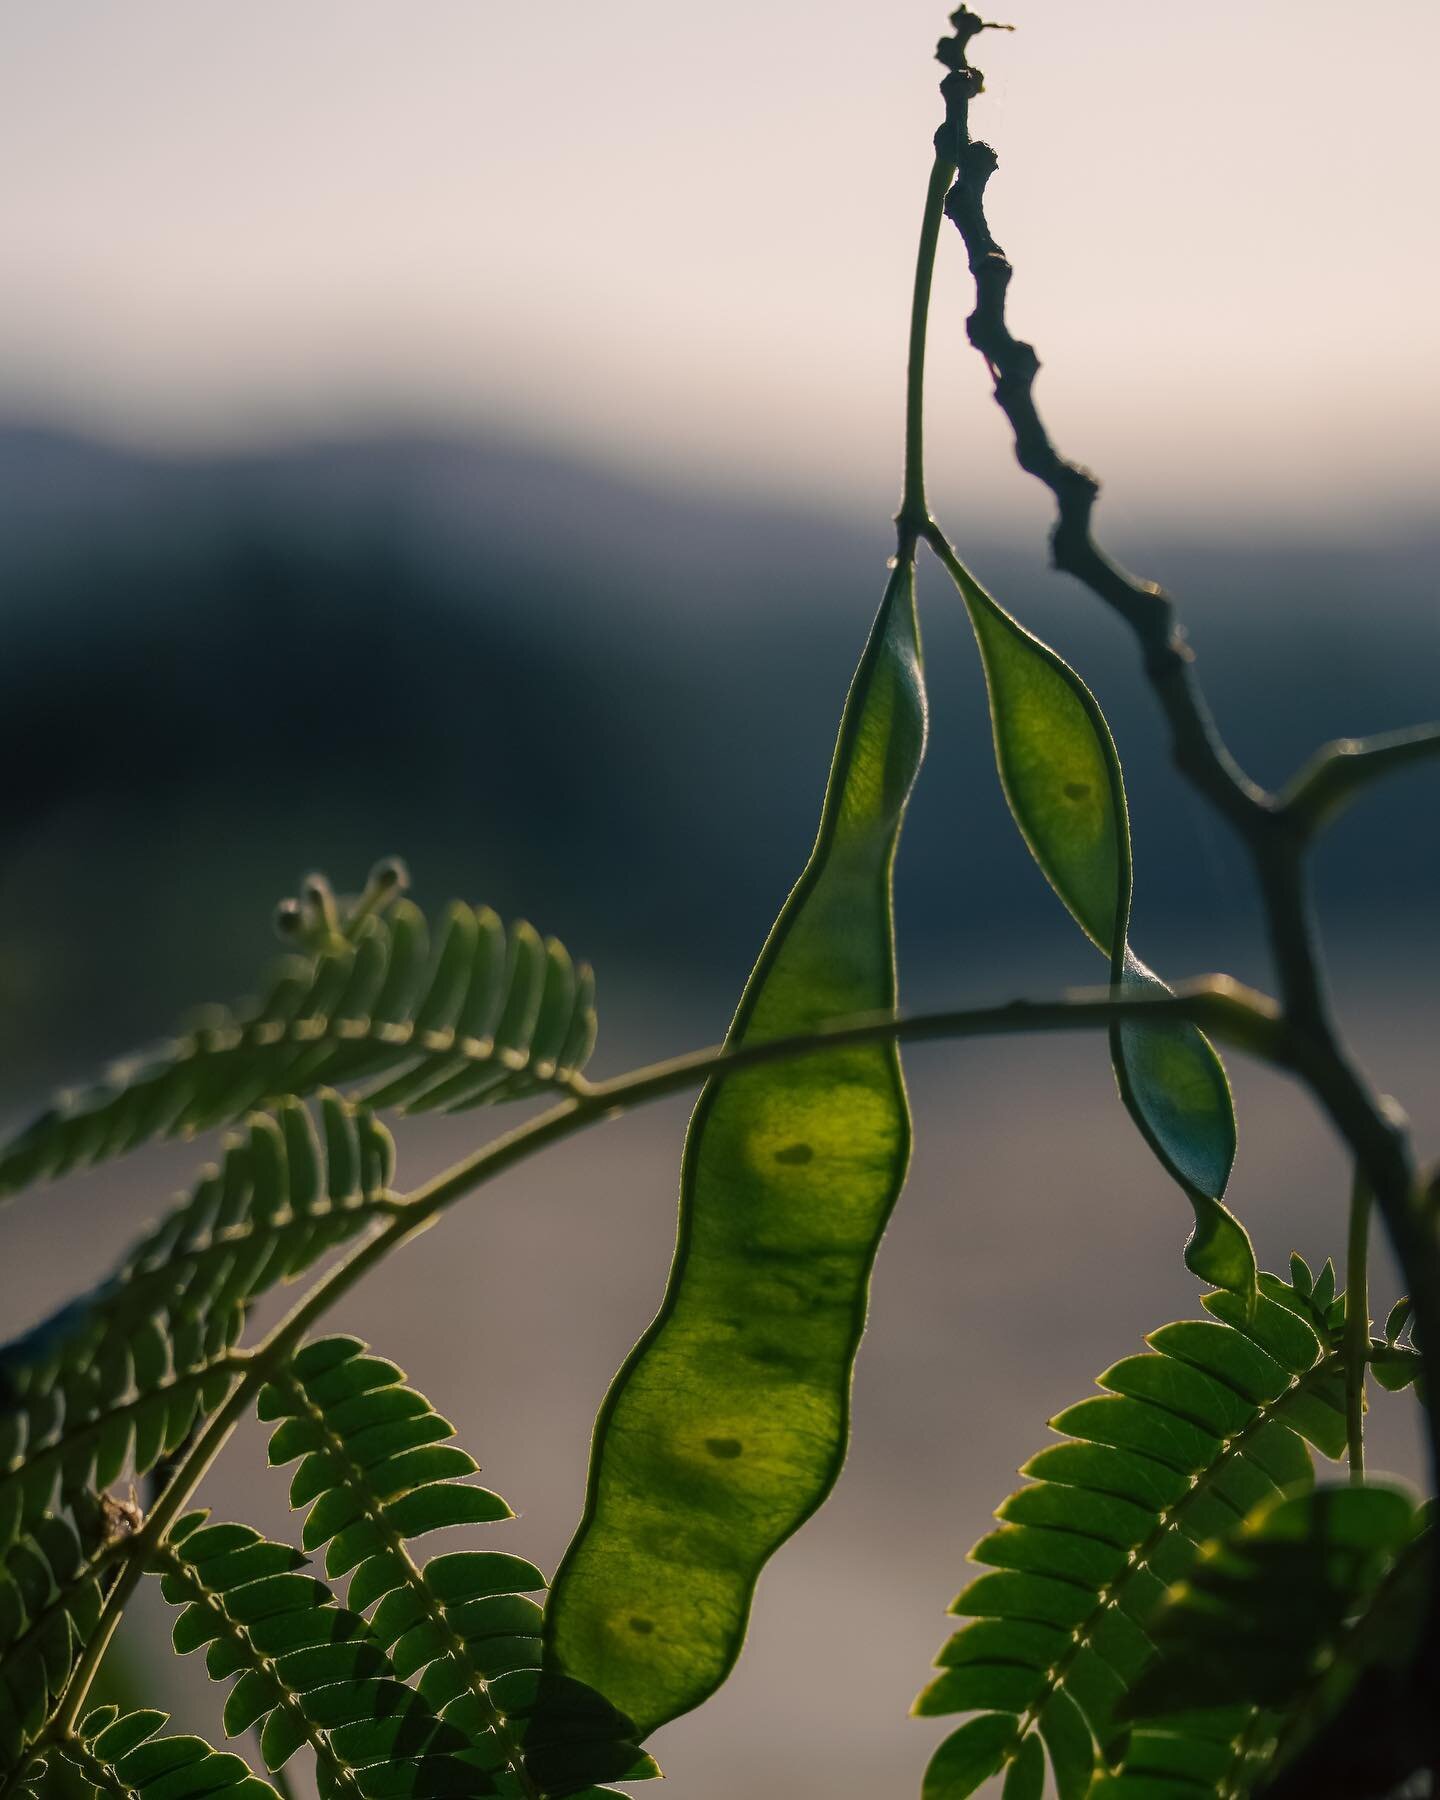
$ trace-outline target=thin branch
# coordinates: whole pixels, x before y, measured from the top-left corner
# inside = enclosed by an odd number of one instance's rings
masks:
[[[1305,834],[1291,815],[1240,770],[1218,736],[1199,685],[1174,603],[1157,585],[1137,580],[1104,555],[1092,536],[1091,519],[1100,484],[1091,473],[1057,453],[1036,408],[1032,390],[1039,363],[1034,347],[1012,336],[1004,309],[1012,268],[991,231],[985,209],[986,184],[999,163],[994,149],[969,135],[969,104],[983,89],[983,76],[968,62],[967,47],[987,25],[964,6],[952,15],[955,37],[941,41],[937,55],[949,72],[940,84],[947,116],[936,138],[958,170],[944,209],[962,236],[976,284],[976,306],[967,323],[970,338],[990,366],[997,400],[1011,425],[1019,463],[1051,489],[1058,512],[1051,543],[1055,564],[1079,579],[1132,626],[1144,654],[1146,673],[1168,719],[1175,763],[1235,826],[1254,860],[1287,1022],[1312,1041],[1311,1065],[1325,1071],[1323,1098],[1331,1117],[1365,1169],[1399,1255],[1430,1325],[1431,1342],[1440,1339],[1440,1260],[1412,1218],[1413,1170],[1403,1125],[1368,1087],[1345,1053],[1330,1021],[1303,864]],[[924,533],[942,559],[955,556],[936,526]],[[1432,1437],[1432,1459],[1440,1479],[1439,1432]],[[1440,1382],[1439,1344],[1429,1376]]]
[[[1367,786],[1391,773],[1440,756],[1440,722],[1359,739],[1340,739],[1323,746],[1280,794],[1278,806],[1308,839],[1335,816]]]
[[[407,1206],[430,1216],[497,1171],[494,1162],[528,1141],[531,1131],[564,1135],[597,1117],[610,1117],[698,1085],[711,1077],[725,1077],[767,1064],[885,1042],[911,1043],[1108,1028],[1112,1024],[1135,1018],[1186,1020],[1218,1039],[1277,1067],[1291,1067],[1306,1051],[1284,1025],[1276,1001],[1225,976],[1213,976],[1152,993],[1103,989],[1074,990],[1056,1000],[1019,999],[993,1006],[896,1017],[885,1013],[829,1022],[806,1034],[695,1051],[600,1083],[582,1083],[581,1098],[560,1105],[461,1162],[411,1195]]]
[[[1099,988],[1074,989],[1049,1000],[1021,998],[993,1005],[910,1015],[874,1014],[823,1022],[808,1033],[701,1050],[599,1083],[583,1083],[581,1093],[586,1103],[621,1101],[630,1106],[678,1090],[712,1074],[723,1076],[766,1063],[872,1043],[953,1040],[984,1036],[1092,1029],[1139,1018],[1184,1020],[1268,1062],[1285,1066],[1297,1049],[1282,1023],[1280,1008],[1273,999],[1223,974],[1177,983],[1170,991]]]
[[[1293,1019],[1320,1032],[1325,1029],[1323,984],[1307,904],[1288,889],[1285,867],[1300,850],[1270,794],[1244,774],[1219,735],[1194,671],[1194,658],[1170,596],[1156,584],[1133,576],[1103,551],[1093,535],[1092,518],[1101,483],[1087,468],[1058,454],[1034,402],[1034,384],[1041,364],[1033,345],[1014,337],[1006,318],[1006,301],[1013,268],[991,229],[985,209],[986,187],[999,162],[993,147],[970,138],[969,104],[983,89],[983,76],[967,62],[967,44],[986,26],[963,6],[952,16],[956,36],[942,41],[937,55],[950,71],[940,85],[947,117],[937,136],[955,158],[958,175],[944,206],[965,244],[977,299],[966,330],[990,369],[996,400],[1011,425],[1017,461],[1050,490],[1057,506],[1051,542],[1053,565],[1077,579],[1129,624],[1141,647],[1146,675],[1168,721],[1174,764],[1232,825],[1254,855],[1263,883],[1268,883],[1266,919],[1283,999]]]
[[[1141,647],[1147,676],[1168,721],[1174,763],[1231,823],[1249,850],[1257,877],[1287,1025],[1303,1052],[1294,1062],[1344,1138],[1370,1188],[1414,1299],[1427,1392],[1440,1394],[1440,1250],[1415,1201],[1413,1162],[1401,1113],[1371,1090],[1343,1047],[1330,1016],[1305,870],[1308,835],[1303,813],[1289,810],[1245,775],[1221,741],[1201,690],[1173,601],[1156,584],[1139,581],[1102,552],[1090,529],[1099,483],[1090,472],[1058,455],[1040,418],[1032,391],[1040,363],[1034,348],[1012,336],[1004,311],[1012,268],[990,229],[985,210],[986,186],[999,161],[993,149],[969,136],[969,104],[983,89],[983,77],[968,62],[968,46],[986,24],[964,5],[951,16],[955,36],[941,41],[937,55],[949,71],[940,86],[948,110],[936,143],[956,162],[957,178],[945,208],[964,241],[977,294],[967,333],[990,367],[997,401],[1011,424],[1019,464],[1049,487],[1058,509],[1051,542],[1055,566],[1075,576],[1130,625]],[[1417,1693],[1440,1674],[1440,1561],[1438,1557],[1429,1624],[1416,1673]],[[1440,1414],[1427,1406],[1425,1420],[1432,1473],[1440,1486]],[[1437,1717],[1433,1762],[1440,1774],[1440,1721]]]
[[[1058,511],[1051,542],[1055,566],[1077,577],[1131,626],[1144,652],[1147,672],[1170,719],[1175,761],[1247,838],[1264,827],[1271,798],[1242,772],[1222,743],[1191,671],[1192,654],[1177,623],[1174,603],[1158,585],[1137,579],[1103,553],[1092,536],[1091,519],[1100,484],[1092,472],[1058,454],[1036,408],[1032,388],[1041,363],[1033,346],[1012,335],[1004,311],[1013,268],[990,229],[985,210],[985,188],[999,161],[993,148],[970,138],[967,109],[983,88],[983,77],[967,61],[967,45],[987,25],[963,6],[953,17],[955,36],[940,43],[938,56],[950,71],[940,85],[948,112],[935,140],[956,163],[957,177],[944,208],[964,239],[978,302],[966,325],[970,339],[990,367],[997,402],[1011,424],[1018,463],[1050,488]]]
[[[1347,1460],[1352,1483],[1364,1483],[1364,1428],[1366,1359],[1370,1341],[1368,1270],[1368,1247],[1372,1205],[1371,1193],[1363,1172],[1357,1169],[1353,1179],[1347,1249],[1344,1327],[1347,1440]]]
[[[937,143],[936,157],[931,170],[919,242],[913,288],[907,363],[904,475],[901,508],[896,520],[899,533],[899,554],[902,561],[928,519],[924,473],[923,432],[926,343],[935,263],[946,195],[955,174],[954,165]]]

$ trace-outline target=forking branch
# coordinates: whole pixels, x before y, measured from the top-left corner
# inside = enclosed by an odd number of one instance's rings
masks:
[[[1369,1087],[1351,1060],[1331,1016],[1310,899],[1306,854],[1318,823],[1368,777],[1433,752],[1437,728],[1426,726],[1367,747],[1348,743],[1323,750],[1283,796],[1271,795],[1244,772],[1223,742],[1207,705],[1175,603],[1157,584],[1137,579],[1106,554],[1094,538],[1092,519],[1101,484],[1091,472],[1057,452],[1034,401],[1034,383],[1041,363],[1034,347],[1011,333],[1005,305],[1013,268],[990,227],[985,207],[987,184],[999,164],[996,151],[970,134],[969,110],[985,84],[967,54],[974,37],[994,27],[963,5],[951,17],[955,35],[942,40],[936,54],[948,72],[940,84],[947,115],[936,136],[936,152],[957,170],[943,209],[964,240],[977,301],[967,321],[968,337],[990,367],[996,401],[1011,425],[1017,461],[1052,492],[1057,510],[1050,543],[1054,567],[1073,576],[1129,624],[1141,648],[1146,677],[1168,721],[1174,765],[1230,823],[1248,849],[1261,896],[1287,1026],[1305,1046],[1303,1076],[1353,1154],[1373,1196],[1411,1290],[1429,1393],[1440,1393],[1440,1246],[1417,1204],[1415,1171],[1402,1114]],[[1430,1620],[1415,1678],[1422,1692],[1440,1669],[1440,1568],[1438,1564]],[[1426,1409],[1431,1472],[1440,1487],[1440,1419]],[[943,555],[954,555],[933,520],[920,533]],[[1428,1760],[1440,1770],[1440,1724],[1435,1724]]]

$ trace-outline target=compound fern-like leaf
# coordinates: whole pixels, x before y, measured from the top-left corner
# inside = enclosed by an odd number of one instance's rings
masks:
[[[1333,1691],[1343,1674],[1345,1638],[1355,1639],[1387,1575],[1413,1541],[1419,1516],[1411,1496],[1388,1484],[1362,1486],[1331,1486],[1261,1504],[1239,1528],[1207,1545],[1186,1576],[1167,1591],[1144,1627],[1156,1651],[1117,1709],[1118,1720],[1134,1722],[1119,1772],[1099,1782],[1093,1793],[1123,1800],[1144,1777],[1188,1780],[1241,1794],[1274,1765],[1278,1747],[1302,1701],[1324,1684]],[[1216,1719],[1238,1716],[1245,1724],[1228,1738],[1214,1728]]]
[[[58,1480],[62,1498],[110,1487],[126,1469],[142,1475],[183,1442],[197,1420],[221,1403],[236,1377],[233,1353],[253,1301],[277,1283],[293,1279],[376,1217],[388,1201],[394,1166],[390,1134],[365,1110],[326,1093],[319,1105],[320,1132],[303,1106],[294,1100],[249,1120],[245,1133],[228,1143],[221,1165],[204,1172],[194,1192],[144,1238],[96,1292],[62,1310],[0,1353],[0,1545],[53,1504]]]
[[[235,1678],[225,1706],[224,1729],[232,1737],[258,1727],[263,1760],[270,1771],[281,1769],[304,1744],[314,1752],[321,1793],[339,1800],[366,1800],[370,1796],[461,1796],[496,1792],[488,1774],[459,1760],[470,1747],[463,1732],[441,1723],[425,1699],[401,1681],[361,1615],[338,1605],[327,1583],[303,1571],[306,1557],[288,1545],[267,1540],[244,1524],[209,1524],[199,1512],[180,1522],[154,1562],[166,1599],[181,1608],[172,1637],[181,1655],[207,1645],[207,1670],[215,1681]]]
[[[116,1574],[114,1553],[120,1540],[98,1500],[71,1519],[44,1513],[9,1545],[0,1564],[0,1779],[8,1778],[22,1766],[32,1745],[49,1724],[99,1616],[105,1592]]]
[[[493,1523],[513,1516],[501,1497],[468,1481],[478,1465],[452,1442],[454,1427],[405,1381],[396,1365],[372,1356],[357,1338],[332,1337],[306,1345],[260,1396],[261,1418],[281,1421],[271,1439],[270,1460],[279,1466],[300,1459],[289,1492],[293,1507],[309,1507],[301,1539],[307,1551],[324,1547],[330,1576],[351,1575],[347,1602],[359,1614],[374,1608],[368,1631],[403,1679],[418,1678],[418,1691],[445,1724],[463,1732],[476,1760],[508,1793],[558,1795],[586,1792],[597,1780],[642,1778],[659,1772],[635,1745],[631,1723],[583,1684],[540,1674],[541,1607],[530,1597],[547,1585],[535,1565],[503,1552],[466,1549],[418,1561],[408,1541],[440,1527]]]
[[[1243,1299],[1223,1291],[1204,1298],[1211,1319],[1172,1323],[1149,1335],[1150,1352],[1124,1359],[1098,1378],[1104,1392],[1067,1409],[1050,1423],[1063,1440],[1039,1452],[1020,1472],[1031,1479],[998,1510],[999,1525],[970,1554],[989,1569],[963,1590],[950,1610],[968,1620],[937,1657],[941,1671],[915,1702],[919,1716],[977,1713],[937,1751],[925,1778],[925,1800],[958,1800],[1004,1768],[1023,1795],[1038,1764],[1030,1742],[1038,1735],[1062,1800],[1088,1793],[1103,1751],[1115,1738],[1126,1692],[1155,1654],[1143,1624],[1171,1584],[1188,1576],[1204,1542],[1230,1532],[1259,1504],[1308,1487],[1314,1474],[1307,1443],[1331,1458],[1343,1454],[1346,1438],[1339,1328],[1286,1284],[1266,1275],[1252,1317]],[[1222,1721],[1227,1743],[1245,1723]]]
[[[359,924],[353,941],[338,937],[312,958],[284,963],[267,998],[257,1008],[215,1012],[203,1024],[113,1069],[97,1088],[64,1097],[0,1152],[0,1196],[123,1153],[153,1138],[186,1135],[236,1121],[253,1108],[283,1096],[305,1097],[323,1086],[358,1088],[373,1109],[457,1111],[553,1088],[570,1090],[594,1045],[593,977],[587,967],[576,968],[562,945],[522,922],[506,929],[492,910],[452,905],[432,954],[425,918],[413,904],[402,900],[387,918],[374,913]]]
[[[216,1751],[202,1739],[192,1736],[160,1736],[169,1715],[149,1709],[120,1714],[114,1706],[96,1709],[82,1722],[79,1735],[63,1740],[58,1747],[60,1753],[105,1800],[281,1800],[274,1787],[255,1776],[241,1757]]]

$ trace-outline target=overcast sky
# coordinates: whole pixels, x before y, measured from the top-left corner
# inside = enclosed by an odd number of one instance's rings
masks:
[[[133,437],[205,443],[398,418],[521,431],[677,479],[886,507],[893,505],[907,288],[937,106],[932,48],[945,19],[936,0],[624,0],[579,6],[508,0],[5,0],[0,10],[0,411],[85,421]],[[1421,0],[1358,9],[1351,0],[1011,0],[1015,34],[980,40],[991,88],[975,119],[1002,153],[992,218],[1018,266],[1011,312],[1045,358],[1042,395],[1064,447],[1105,473],[1117,524],[1178,511],[1203,524],[1273,519],[1331,529],[1416,513],[1430,501],[1440,441],[1440,326],[1434,83],[1440,60],[1440,6]],[[932,403],[937,492],[955,526],[1025,501],[975,356],[963,346],[964,274],[957,241],[945,243]]]

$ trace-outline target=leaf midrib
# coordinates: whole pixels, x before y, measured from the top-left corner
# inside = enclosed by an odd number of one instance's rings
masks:
[[[443,1606],[424,1581],[423,1573],[410,1554],[405,1538],[391,1523],[384,1502],[321,1408],[313,1401],[288,1365],[275,1380],[322,1434],[331,1455],[342,1470],[344,1480],[360,1498],[370,1521],[375,1524],[405,1571],[407,1583],[424,1604],[426,1615],[445,1641],[445,1651],[462,1675],[504,1754],[508,1770],[519,1782],[526,1800],[545,1800],[525,1764],[523,1751],[510,1728],[509,1719],[493,1700],[486,1679],[472,1666],[464,1644],[449,1621]]]
[[[230,1615],[223,1595],[210,1592],[196,1566],[190,1563],[173,1543],[162,1543],[151,1566],[152,1572],[166,1572],[179,1576],[191,1589],[192,1603],[198,1601],[218,1617],[233,1640],[237,1641],[250,1661],[249,1667],[265,1674],[281,1697],[281,1705],[297,1720],[319,1763],[323,1764],[353,1800],[364,1800],[354,1769],[337,1755],[325,1730],[313,1724],[305,1707],[303,1697],[280,1676],[274,1660],[258,1650],[247,1627]]]
[[[1149,1572],[1149,1562],[1198,1497],[1206,1493],[1215,1476],[1248,1445],[1264,1426],[1276,1421],[1285,1405],[1333,1372],[1344,1361],[1340,1351],[1328,1351],[1310,1369],[1293,1378],[1286,1390],[1268,1405],[1262,1403],[1254,1418],[1232,1437],[1225,1440],[1218,1456],[1195,1477],[1194,1485],[1158,1517],[1155,1527],[1133,1552],[1122,1573],[1099,1590],[1095,1607],[1074,1632],[1073,1643],[1047,1671],[1042,1689],[1020,1717],[1015,1749],[1004,1760],[1009,1765],[1021,1744],[1038,1725],[1040,1713],[1061,1687],[1080,1652],[1092,1646],[1092,1638],[1108,1608],[1117,1602],[1129,1583],[1138,1575]]]
[[[192,1387],[199,1387],[219,1370],[239,1375],[249,1363],[251,1352],[231,1349],[195,1368],[112,1406],[94,1418],[73,1426],[67,1423],[60,1435],[0,1469],[0,1487],[23,1476],[49,1459],[63,1455],[90,1435],[99,1432],[119,1418],[141,1410],[154,1402]]]

